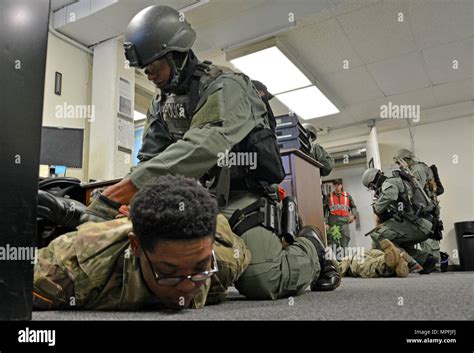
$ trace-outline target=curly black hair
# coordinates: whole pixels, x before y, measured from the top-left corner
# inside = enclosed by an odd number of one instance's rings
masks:
[[[195,239],[215,235],[217,212],[217,204],[215,200],[204,187],[200,186],[195,180],[178,176],[167,175],[158,178],[156,182],[147,185],[140,189],[133,199],[130,206],[130,217],[132,221],[134,231],[142,247],[150,252],[159,240],[178,240]]]

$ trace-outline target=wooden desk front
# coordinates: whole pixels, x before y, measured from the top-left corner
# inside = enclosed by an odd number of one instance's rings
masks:
[[[321,188],[320,173],[321,164],[301,151],[296,149],[288,149],[286,150],[281,150],[282,159],[285,170],[285,180],[279,185],[285,189],[287,196],[295,196],[297,199],[299,213],[302,219],[304,224],[310,224],[315,226],[320,229],[326,243],[326,234],[324,220],[323,204]]]

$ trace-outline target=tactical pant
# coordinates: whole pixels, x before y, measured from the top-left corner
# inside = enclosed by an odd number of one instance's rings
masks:
[[[241,237],[245,242],[251,253],[251,263],[236,282],[235,286],[240,293],[250,299],[276,299],[300,294],[309,286],[311,282],[319,276],[320,266],[316,249],[310,240],[298,237],[292,245],[283,248],[280,237],[271,231],[261,226],[256,226],[243,233]],[[236,209],[242,209],[257,200],[259,196],[249,193],[242,193],[237,196],[233,195],[225,209],[221,211],[228,219]]]
[[[427,253],[432,255],[438,263],[437,267],[439,270],[439,266],[441,261],[440,248],[440,242],[433,239],[427,239],[427,240],[421,243],[421,250],[427,252]]]
[[[350,230],[348,221],[344,221],[344,219],[348,219],[348,217],[342,217],[332,216],[330,215],[328,219],[328,224],[330,228],[334,225],[338,225],[340,229],[341,237],[339,240],[339,245],[344,249],[348,247],[350,240]],[[328,237],[328,245],[331,245],[335,243],[333,239],[330,237]]]
[[[394,275],[395,271],[387,267],[385,261],[385,255],[383,251],[376,249],[369,249],[360,254],[355,255],[350,257],[346,257],[341,260],[339,264],[339,268],[343,276],[347,276],[368,278],[389,277]]]
[[[422,265],[425,263],[428,257],[429,253],[415,248],[415,245],[428,239],[428,236],[424,233],[414,224],[405,220],[400,222],[390,219],[380,224],[369,233],[374,243],[375,247],[380,248],[378,244],[380,240],[387,239],[403,250],[412,257],[417,262]]]
[[[441,255],[440,251],[439,242],[440,241],[432,239],[428,239],[421,243],[420,245],[422,250],[433,256],[438,263],[435,268],[438,272],[440,270],[441,262]]]

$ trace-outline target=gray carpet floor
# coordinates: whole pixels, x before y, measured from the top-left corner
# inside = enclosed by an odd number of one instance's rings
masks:
[[[344,278],[340,287],[334,292],[312,292],[308,291],[300,296],[273,301],[250,301],[239,295],[235,289],[231,288],[227,302],[213,306],[208,306],[201,310],[186,310],[179,312],[110,312],[88,311],[53,311],[33,313],[33,320],[474,320],[474,272],[447,272],[445,273],[435,273],[425,276],[413,274],[406,278],[384,278],[376,279]]]

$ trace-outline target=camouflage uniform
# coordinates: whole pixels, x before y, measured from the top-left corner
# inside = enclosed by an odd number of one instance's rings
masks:
[[[320,175],[323,177],[329,175],[334,167],[335,162],[332,156],[319,144],[313,141],[312,146],[311,155],[312,155],[314,159],[322,164],[322,166],[320,169]]]
[[[395,276],[395,270],[387,267],[385,260],[385,255],[383,251],[376,249],[371,249],[366,251],[361,254],[357,254],[350,257],[344,257],[339,264],[339,268],[342,275],[348,277],[358,277],[369,278],[386,277]]]
[[[370,235],[376,247],[378,246],[378,242],[383,239],[387,239],[391,241],[396,245],[404,250],[418,262],[422,265],[425,263],[428,257],[428,253],[414,248],[415,245],[427,240],[432,227],[432,223],[423,217],[418,217],[415,224],[403,218],[400,222],[390,216],[366,235]],[[410,207],[407,203],[409,196],[413,191],[410,185],[399,177],[392,177],[385,180],[381,187],[381,190],[374,205],[374,212],[382,218],[386,215],[390,205],[394,205],[397,209],[403,204],[403,212],[411,212]]]
[[[38,309],[66,309],[131,310],[163,308],[163,304],[149,290],[142,277],[138,259],[133,256],[128,236],[132,229],[132,223],[126,217],[101,223],[88,222],[80,226],[77,231],[65,234],[52,241],[48,247],[39,250],[34,271],[34,293],[33,308]],[[191,304],[191,308],[201,308],[206,304],[213,304],[222,301],[226,295],[227,287],[236,281],[248,266],[251,258],[250,252],[243,241],[231,231],[225,217],[218,215],[216,238],[213,246],[216,256],[219,271],[201,287]]]

